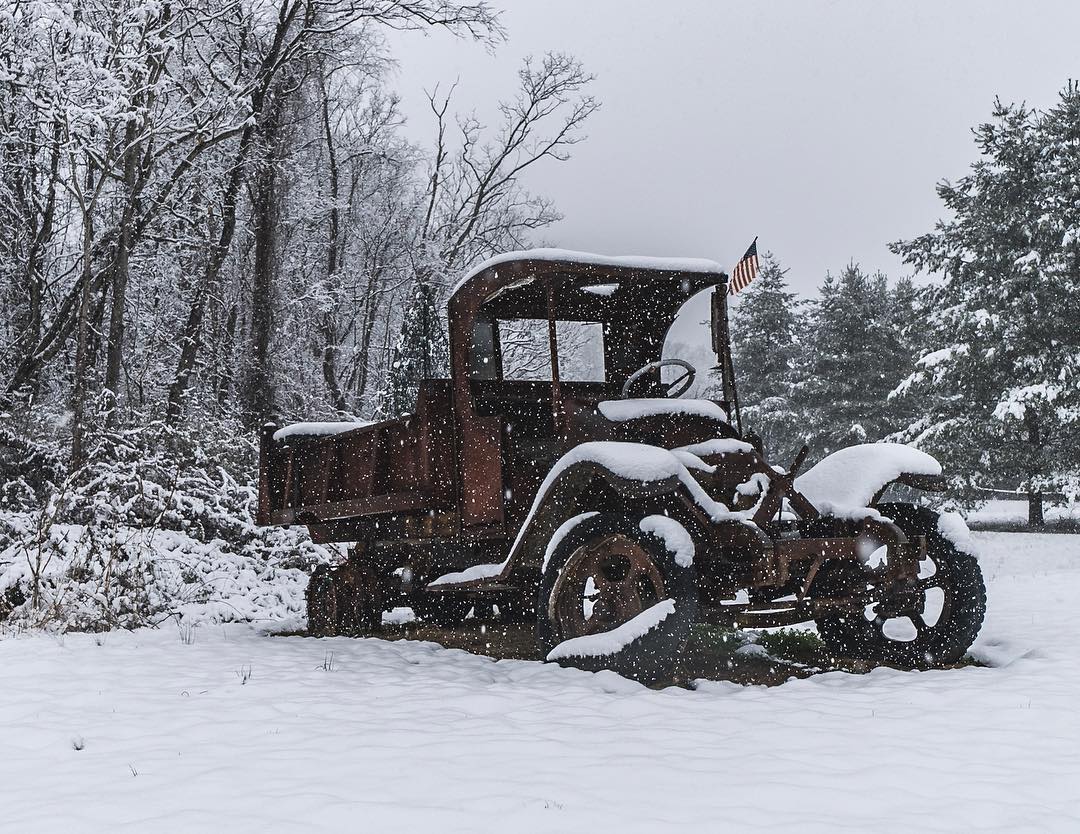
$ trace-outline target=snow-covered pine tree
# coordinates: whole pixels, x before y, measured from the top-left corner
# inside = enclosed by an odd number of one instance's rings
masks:
[[[400,335],[392,354],[384,387],[379,398],[377,409],[377,418],[387,419],[411,412],[415,407],[421,381],[427,379],[445,377],[448,372],[448,350],[447,337],[439,311],[437,290],[429,278],[421,277],[415,283],[410,300],[403,313]]]
[[[1041,394],[1044,401],[1040,408],[1049,415],[1049,424],[1044,429],[1046,486],[1061,491],[1073,501],[1080,499],[1080,83],[1071,80],[1060,95],[1058,104],[1040,119],[1038,129],[1042,151],[1040,158],[1040,181],[1043,186],[1044,211],[1039,216],[1042,234],[1052,242],[1060,238],[1060,245],[1045,252],[1040,265],[1040,282],[1049,284],[1047,295],[1052,331],[1050,353],[1040,358],[1047,383]],[[1030,400],[1036,390],[1019,395]]]
[[[919,398],[923,413],[906,430],[911,440],[945,460],[959,492],[971,495],[975,486],[1018,488],[1029,494],[1029,523],[1042,523],[1042,492],[1075,489],[1080,465],[1080,187],[1080,89],[1072,83],[1062,91],[1058,105],[1043,114],[997,101],[991,120],[974,131],[981,157],[957,183],[942,182],[937,190],[951,216],[926,235],[894,244],[892,248],[919,271],[943,276],[931,291],[925,348],[914,373],[900,387],[900,394]]]
[[[733,307],[731,326],[733,360],[736,371],[744,424],[762,438],[769,458],[780,465],[790,462],[804,441],[803,416],[795,400],[796,368],[800,351],[799,334],[802,330],[802,304],[788,288],[784,270],[774,254],[766,253],[762,259],[759,275]]]
[[[897,280],[889,292],[889,306],[887,311],[889,342],[900,365],[893,370],[893,379],[905,377],[914,367],[915,360],[920,356],[925,333],[922,323],[927,313],[927,293],[916,286],[910,277],[904,276]],[[891,390],[883,406],[888,424],[894,430],[902,429],[916,419],[919,413],[916,403],[907,398],[894,396]]]
[[[810,344],[796,392],[805,409],[806,429],[812,458],[819,458],[837,449],[857,443],[878,441],[897,428],[892,413],[897,407],[889,402],[889,395],[911,367],[912,352],[902,333],[909,318],[912,290],[907,284],[901,284],[896,292],[890,291],[884,274],[868,275],[852,262],[837,277],[827,275],[810,315]]]

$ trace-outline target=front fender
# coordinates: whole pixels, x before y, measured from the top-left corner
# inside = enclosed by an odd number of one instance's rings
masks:
[[[821,512],[826,513],[869,507],[876,502],[887,486],[899,481],[915,488],[939,491],[944,488],[941,465],[935,458],[917,449],[903,444],[885,443],[858,444],[838,450],[795,479],[794,487]]]
[[[658,447],[626,443],[582,444],[583,445],[632,446],[647,453],[659,452],[669,457],[670,470],[662,468],[651,469],[645,478],[628,476],[628,472],[611,466],[609,462],[587,458],[564,465],[557,464],[538,492],[528,516],[520,529],[504,564],[503,577],[520,568],[539,568],[547,545],[557,529],[570,516],[587,511],[613,509],[620,505],[640,507],[655,507],[659,505],[691,507],[696,505],[693,493],[684,480],[692,477],[671,453]]]
[[[639,443],[594,441],[580,444],[569,451],[554,465],[542,484],[505,560],[498,564],[478,566],[462,572],[441,577],[428,586],[459,587],[476,583],[496,583],[509,580],[514,571],[539,571],[547,545],[560,525],[569,518],[587,511],[624,511],[628,505],[641,514],[666,513],[690,529],[703,530],[718,522],[731,521],[759,533],[758,528],[745,518],[712,498],[675,453],[660,447]]]

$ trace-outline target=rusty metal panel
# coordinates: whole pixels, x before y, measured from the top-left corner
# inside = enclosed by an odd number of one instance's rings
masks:
[[[499,418],[474,416],[467,424],[461,426],[462,449],[459,457],[461,469],[461,510],[463,527],[502,523],[504,516],[503,501],[504,497],[501,440],[502,426]]]

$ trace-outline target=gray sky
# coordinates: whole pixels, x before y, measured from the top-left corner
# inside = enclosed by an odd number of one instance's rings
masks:
[[[568,163],[547,165],[527,182],[530,188],[552,198],[566,218],[544,235],[552,245],[604,253],[712,257],[730,267],[755,235],[782,259],[794,289],[811,294],[827,270],[838,271],[850,258],[895,277],[906,271],[885,244],[927,231],[942,212],[933,187],[940,178],[961,176],[976,155],[969,128],[988,116],[995,96],[1047,107],[1070,76],[1079,76],[1080,2],[721,2],[634,0],[496,0],[510,37],[493,55],[474,43],[442,35],[395,35],[390,44],[400,65],[396,80],[414,141],[427,142],[432,134],[423,89],[460,79],[456,109],[494,118],[492,103],[513,93],[521,58],[555,49],[575,54],[596,77],[592,91],[604,105],[587,126],[588,136]]]

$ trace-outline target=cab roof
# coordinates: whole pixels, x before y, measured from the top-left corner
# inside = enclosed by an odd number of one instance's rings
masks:
[[[715,283],[726,274],[720,264],[712,260],[693,258],[665,258],[642,256],[612,256],[553,248],[538,248],[504,253],[488,259],[473,268],[460,279],[451,292],[451,297],[465,291],[480,276],[492,268],[519,264],[519,268],[504,271],[515,275],[507,275],[508,283],[521,275],[520,262],[534,262],[545,267],[544,272],[566,271],[579,274],[583,272],[608,273],[626,273],[629,278],[642,278],[649,273],[665,274],[665,278],[670,279],[672,273],[706,275],[711,275],[713,280],[705,280],[703,284]]]

